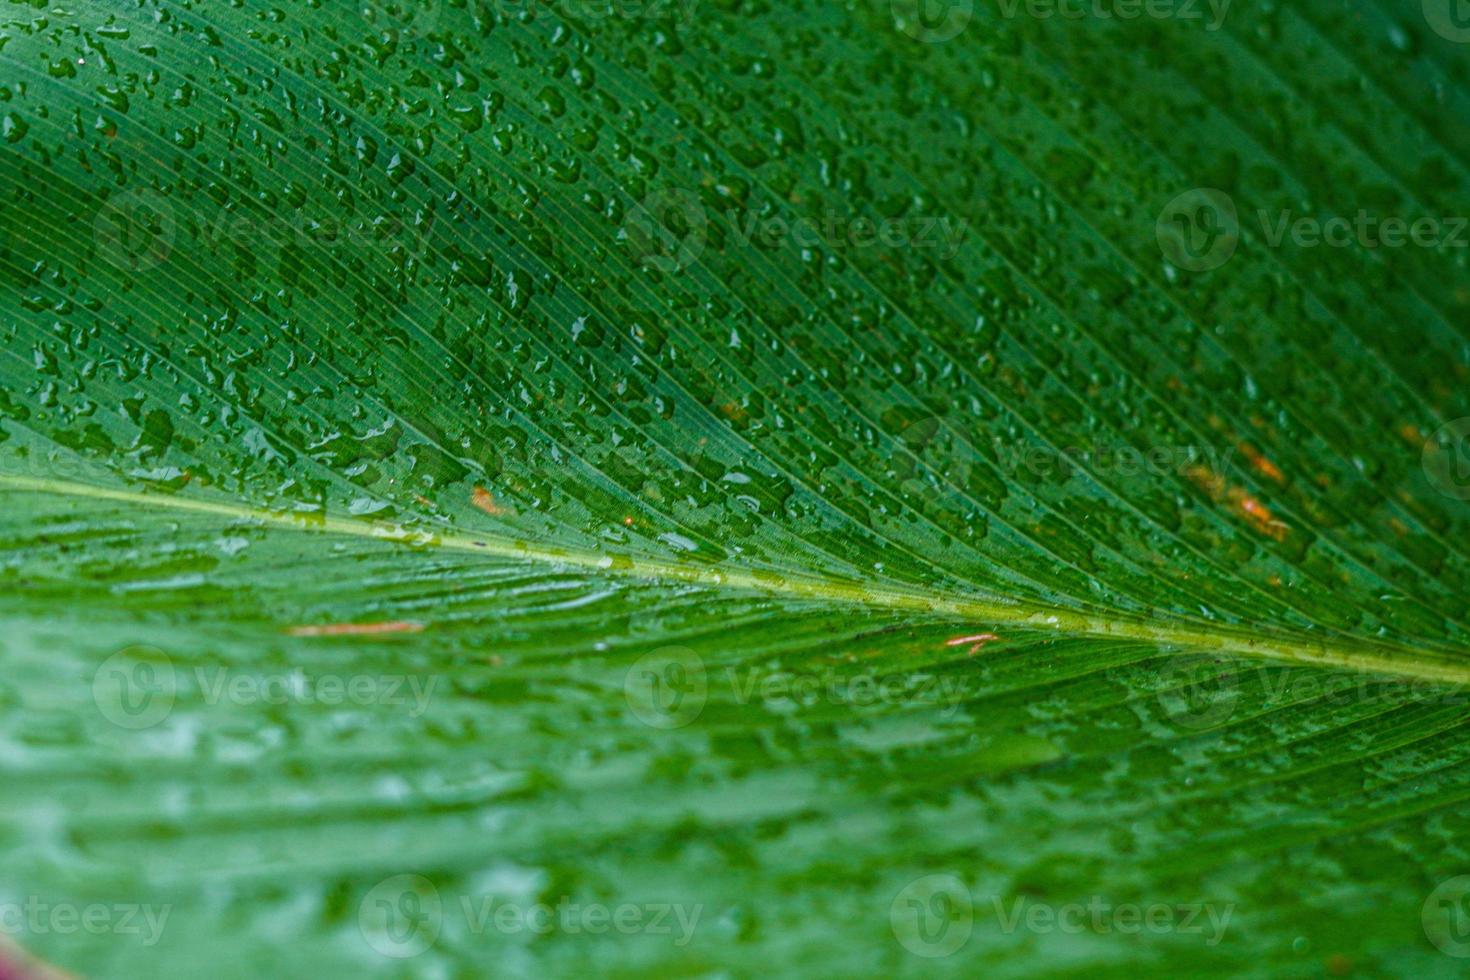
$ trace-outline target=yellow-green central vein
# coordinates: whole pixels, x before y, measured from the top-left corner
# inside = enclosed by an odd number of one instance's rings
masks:
[[[959,596],[930,591],[837,582],[804,574],[668,562],[641,556],[608,554],[561,547],[498,535],[429,531],[360,518],[281,512],[241,504],[94,486],[64,481],[0,475],[0,490],[41,493],[212,515],[233,521],[248,520],[268,526],[343,535],[579,568],[650,580],[746,590],[814,600],[933,614],[975,622],[977,627],[1006,627],[1149,642],[1188,652],[1207,652],[1257,657],[1298,664],[1365,671],[1424,681],[1470,685],[1470,658],[1439,649],[1416,648],[1375,640],[1304,636],[1220,626],[1141,619],[1118,614],[1101,615],[990,596]]]

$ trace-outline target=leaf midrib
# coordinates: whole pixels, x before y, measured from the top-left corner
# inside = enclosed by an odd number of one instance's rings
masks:
[[[999,627],[1147,642],[1189,653],[1205,652],[1274,660],[1294,664],[1362,671],[1421,681],[1470,686],[1470,660],[1464,651],[1424,644],[1407,644],[1352,637],[1320,637],[1181,620],[1147,620],[1116,613],[1092,613],[983,595],[963,596],[932,590],[860,585],[796,572],[677,563],[628,554],[615,555],[546,545],[505,535],[417,529],[388,522],[321,514],[306,515],[217,500],[208,500],[47,479],[0,475],[0,491],[26,492],[188,512],[294,530],[328,533],[571,567],[653,581],[742,590],[862,607],[903,610],[975,622],[977,630]]]

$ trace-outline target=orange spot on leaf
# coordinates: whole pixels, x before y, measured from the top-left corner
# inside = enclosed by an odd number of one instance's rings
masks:
[[[1192,465],[1185,470],[1185,476],[1200,489],[1217,501],[1223,493],[1225,488],[1225,482],[1223,478],[1205,466],[1199,465]]]
[[[948,647],[960,646],[970,644],[966,654],[972,656],[990,642],[1000,640],[998,635],[991,633],[978,634],[951,638],[944,643]]]
[[[1238,448],[1246,457],[1252,467],[1256,472],[1280,485],[1285,485],[1285,476],[1277,466],[1252,445],[1248,443],[1239,443]]]
[[[1231,488],[1229,495],[1231,502],[1257,532],[1279,541],[1285,540],[1289,531],[1288,525],[1274,518],[1269,508],[1240,488]]]
[[[1185,471],[1186,477],[1209,496],[1214,502],[1226,501],[1249,525],[1256,532],[1279,541],[1285,540],[1291,530],[1287,524],[1275,518],[1269,508],[1243,488],[1230,486],[1222,476],[1203,466],[1192,466]]]
[[[493,516],[508,516],[513,512],[497,504],[492,494],[483,487],[477,485],[473,491],[471,501],[475,507]]]
[[[742,423],[747,420],[748,414],[744,407],[734,401],[730,401],[718,406],[719,413],[731,421],[738,423]]]

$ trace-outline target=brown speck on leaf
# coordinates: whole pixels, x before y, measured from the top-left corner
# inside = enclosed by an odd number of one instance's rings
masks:
[[[1283,542],[1290,532],[1289,526],[1275,517],[1267,506],[1243,488],[1229,485],[1224,477],[1203,466],[1189,467],[1185,472],[1186,477],[1216,502],[1224,501],[1258,533]]]
[[[1272,461],[1265,456],[1254,446],[1247,442],[1242,442],[1237,447],[1247,459],[1251,466],[1256,472],[1280,485],[1285,485],[1286,481],[1284,474]]]
[[[976,634],[952,638],[946,641],[945,646],[951,647],[969,644],[969,648],[966,652],[968,656],[972,656],[988,643],[1001,639],[998,635],[991,633]]]
[[[731,421],[738,423],[742,423],[747,420],[748,415],[745,409],[739,404],[733,401],[729,401],[720,405],[718,408],[719,413]]]
[[[354,636],[408,633],[417,633],[424,630],[424,624],[410,621],[387,621],[374,623],[348,623],[292,626],[284,630],[288,635],[302,637],[343,636]]]
[[[1185,476],[1200,489],[1212,498],[1218,500],[1225,490],[1226,484],[1224,478],[1202,465],[1189,466],[1185,471]]]
[[[1271,511],[1262,503],[1241,488],[1231,488],[1229,495],[1230,500],[1237,510],[1257,532],[1279,541],[1284,541],[1289,532],[1289,526],[1274,517]]]
[[[499,505],[491,493],[482,486],[476,486],[473,491],[471,501],[475,507],[493,516],[507,516],[513,512]]]

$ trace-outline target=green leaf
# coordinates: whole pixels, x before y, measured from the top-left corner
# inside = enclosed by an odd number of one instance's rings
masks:
[[[1470,376],[1468,40],[1449,3],[1300,5],[802,4],[676,0],[316,0],[51,4],[32,0],[0,9],[0,501],[0,775],[0,959],[0,976],[58,968],[98,976],[873,975],[1458,975],[1470,950],[1466,693],[1470,677]]]

